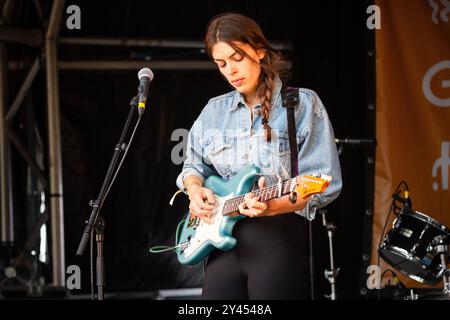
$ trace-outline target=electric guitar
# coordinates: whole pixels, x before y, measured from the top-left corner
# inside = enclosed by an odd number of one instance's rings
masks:
[[[245,194],[251,192],[252,187],[260,172],[260,168],[253,166],[247,166],[235,176],[229,180],[225,180],[217,176],[212,176],[205,180],[204,187],[213,190],[216,201],[216,206],[211,216],[213,223],[209,224],[204,222],[198,217],[190,216],[189,212],[186,214],[183,225],[180,235],[177,240],[176,250],[178,259],[181,264],[193,266],[201,262],[216,248],[225,251],[229,250],[234,247],[237,241],[232,235],[233,228],[237,221],[238,221],[246,216],[239,214],[238,205],[243,202]],[[331,180],[331,177],[322,175],[323,176],[303,176],[284,180],[274,185],[253,191],[255,195],[260,197],[260,201],[265,201],[283,196],[283,195],[288,194],[305,198],[309,195],[324,192]]]

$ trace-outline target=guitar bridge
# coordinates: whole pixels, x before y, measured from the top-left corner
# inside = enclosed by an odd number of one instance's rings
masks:
[[[182,254],[189,245],[189,241],[188,241],[178,244],[179,249],[180,247],[180,251]]]

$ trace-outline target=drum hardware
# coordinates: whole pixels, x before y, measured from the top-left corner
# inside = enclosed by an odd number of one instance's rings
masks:
[[[410,289],[409,294],[405,296],[402,297],[402,300],[419,300],[419,294],[414,292],[414,289]]]
[[[442,291],[438,291],[434,290],[422,292],[412,289],[411,288],[409,294],[403,297],[404,300],[450,300],[450,270],[448,267],[450,255],[450,245],[449,247],[450,234],[441,234],[434,237],[426,249],[427,255],[429,258],[434,260],[433,266],[431,269],[435,269],[432,273],[436,280],[436,284],[442,278],[444,284]],[[404,273],[416,281],[427,283],[424,279],[417,279],[418,275],[407,274],[401,269],[399,270]],[[423,244],[419,243],[411,248],[410,252],[417,251],[419,247],[423,249]],[[395,280],[396,276],[395,273],[389,269],[388,269],[383,272],[381,279],[387,271],[391,271]],[[433,231],[433,226],[430,224],[423,229]],[[449,231],[445,227],[441,226],[440,230]],[[417,260],[410,260],[409,263],[417,263]],[[427,269],[426,267],[422,265],[423,269]],[[390,240],[385,239],[387,243]],[[401,225],[404,223],[400,223],[397,225]],[[422,231],[426,234],[428,232]],[[418,215],[417,217],[423,218]],[[427,278],[429,282],[431,280]]]
[[[432,285],[437,284],[440,280],[442,272],[440,255],[436,249],[436,243],[435,239],[440,239],[444,242],[448,240],[449,230],[434,219],[418,211],[408,213],[401,213],[394,220],[392,229],[385,236],[379,250],[379,254],[382,258],[396,269],[411,278],[421,283]],[[445,247],[445,243],[440,245]]]
[[[325,277],[329,282],[331,286],[331,290],[330,294],[325,296],[327,298],[331,300],[336,300],[337,296],[336,291],[336,279],[338,275],[340,268],[336,269],[334,265],[333,244],[333,234],[337,227],[332,223],[326,221],[326,214],[327,210],[323,209],[318,212],[322,215],[322,219],[323,225],[326,229],[329,241],[330,265],[330,270],[326,269],[324,273]]]
[[[411,289],[410,292],[410,300],[418,300],[418,294],[415,294],[413,289]]]
[[[380,251],[383,244],[383,241],[388,223],[390,220],[391,214],[398,216],[405,207],[405,198],[403,198],[399,195],[403,192],[408,191],[409,204],[411,204],[411,201],[409,197],[409,189],[406,181],[401,181],[396,188],[396,190],[392,196],[392,202],[387,216],[380,236],[378,248],[377,266],[380,267],[380,257],[381,259]]]
[[[378,259],[382,258],[393,267],[412,279],[424,284],[435,285],[442,281],[444,285],[442,292],[429,294],[419,294],[412,289],[409,294],[405,298],[406,300],[431,299],[433,300],[450,299],[450,269],[448,266],[450,255],[450,230],[431,217],[423,213],[413,209],[406,182],[402,182],[397,188],[397,190],[393,195],[393,200],[390,211],[385,223],[381,237],[378,252],[379,254]],[[392,224],[392,227],[385,235],[384,232],[392,211],[396,216]],[[399,196],[401,195],[400,187],[403,183],[405,186],[404,197]],[[399,206],[399,203],[403,203],[403,207]]]
[[[412,206],[411,200],[409,196],[409,189],[407,184],[405,181],[401,181],[397,187],[395,192],[392,196],[392,201],[390,209],[385,221],[380,238],[379,242],[378,251],[380,250],[385,233],[387,225],[390,219],[392,212],[396,217],[403,211],[405,211],[405,205],[406,203],[406,208],[411,210]],[[378,254],[377,265],[380,266],[380,256]],[[405,194],[405,198],[402,198],[400,194],[403,192]],[[406,198],[409,198],[407,203]]]
[[[448,260],[450,255],[449,246],[448,244],[450,235],[439,235],[434,238],[433,243],[435,252],[440,256],[440,262],[441,270],[439,273],[442,277],[444,285],[443,289],[443,293],[450,296],[450,268],[448,268]]]
[[[409,277],[419,282],[431,285],[434,285],[441,281],[441,259],[438,252],[435,250],[436,244],[435,238],[441,236],[443,242],[448,241],[448,236],[450,232],[446,227],[427,215],[413,209],[408,186],[406,182],[402,181],[398,186],[393,196],[393,202],[383,230],[378,251],[379,254],[378,259],[381,257],[393,267]],[[392,228],[384,236],[384,232],[391,213],[392,211],[396,216],[392,224]],[[403,192],[404,197],[400,196]]]

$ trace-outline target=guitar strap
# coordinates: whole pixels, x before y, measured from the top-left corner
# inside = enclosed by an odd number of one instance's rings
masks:
[[[298,150],[296,134],[295,113],[295,109],[298,105],[299,101],[299,92],[298,88],[287,87],[282,94],[282,104],[287,110],[287,123],[289,139],[289,143],[291,164],[291,177],[294,177],[298,175]]]
[[[287,112],[287,123],[289,140],[291,169],[291,177],[296,177],[298,174],[298,148],[296,134],[295,109],[299,103],[299,88],[287,87],[282,93],[282,105],[286,108]],[[309,259],[310,291],[311,299],[314,300],[314,262],[313,247],[312,226],[312,222],[308,218],[308,226],[309,248]]]
[[[295,114],[294,115],[295,109],[299,102],[299,92],[298,88],[287,87],[286,89],[282,90],[282,104],[287,110],[287,121],[288,125],[289,145],[290,149],[291,169],[291,177],[294,177],[298,175],[298,151],[296,135]],[[205,275],[207,262],[209,258],[208,256],[203,262],[203,272]]]

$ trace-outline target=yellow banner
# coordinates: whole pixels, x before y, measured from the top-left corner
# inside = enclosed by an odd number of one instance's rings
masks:
[[[375,4],[380,7],[381,29],[376,30],[376,136],[378,144],[376,151],[375,202],[372,249],[372,263],[376,264],[381,234],[392,203],[392,196],[398,184],[403,180],[408,183],[413,208],[425,214],[409,221],[403,221],[396,238],[392,237],[390,250],[401,249],[394,253],[394,257],[410,254],[410,258],[404,260],[401,265],[406,269],[428,263],[419,251],[421,246],[432,241],[417,233],[428,224],[431,230],[440,225],[445,225],[450,229],[450,193],[449,184],[450,150],[450,1],[430,0],[376,0]],[[420,283],[402,275],[400,280],[409,287],[422,287]],[[388,268],[400,275],[400,271],[391,265],[386,264],[382,259],[382,271]],[[419,218],[430,217],[437,220],[431,223]],[[392,214],[386,232],[392,228]],[[418,242],[415,249],[410,242]],[[413,260],[414,256],[420,260]]]

